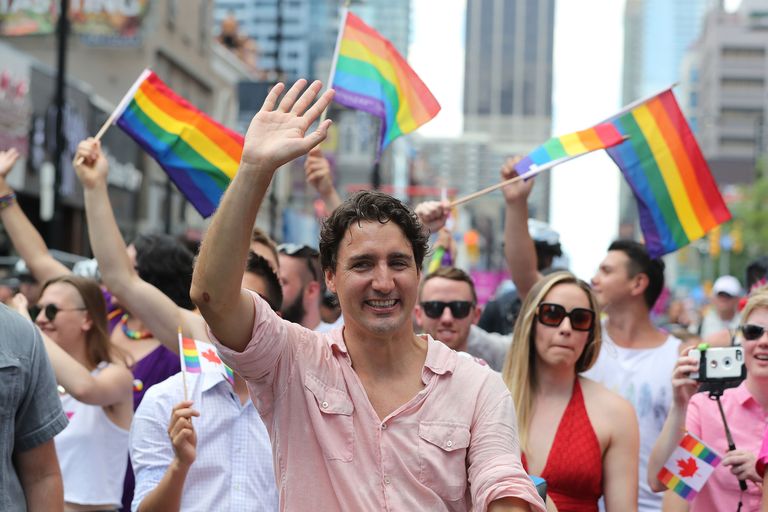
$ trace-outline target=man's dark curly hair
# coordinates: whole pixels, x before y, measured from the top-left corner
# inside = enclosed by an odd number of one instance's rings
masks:
[[[192,278],[194,255],[182,243],[170,235],[160,234],[152,234],[150,235],[139,235],[133,242],[136,252],[136,270],[140,278],[156,287],[171,299],[179,307],[190,310],[195,309],[189,294]]]
[[[338,249],[341,242],[352,224],[373,221],[382,223],[393,222],[401,229],[404,235],[410,242],[412,247],[416,268],[421,269],[424,258],[428,250],[428,233],[414,212],[407,206],[396,198],[377,191],[360,191],[350,197],[338,207],[332,213],[323,223],[320,234],[320,261],[323,271],[328,270],[335,272],[337,264]]]

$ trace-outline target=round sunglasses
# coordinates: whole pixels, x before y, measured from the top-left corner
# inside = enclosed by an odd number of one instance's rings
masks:
[[[456,319],[462,319],[468,316],[474,306],[474,303],[470,301],[452,301],[448,302],[440,301],[424,301],[419,304],[428,318],[437,319],[442,315],[446,307],[450,309],[452,316]]]
[[[72,308],[60,308],[54,304],[49,304],[45,305],[34,305],[29,308],[31,319],[36,319],[40,312],[43,311],[45,318],[49,321],[53,321],[59,312],[74,311],[82,311],[87,309],[86,307]]]
[[[573,330],[580,331],[588,331],[593,328],[595,319],[595,312],[589,309],[583,308],[575,308],[568,312],[562,305],[549,303],[543,303],[539,305],[537,315],[538,321],[545,326],[554,327],[560,326],[564,319],[568,317]]]

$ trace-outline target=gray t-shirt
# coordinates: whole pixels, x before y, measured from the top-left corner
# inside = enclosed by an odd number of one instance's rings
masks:
[[[59,399],[54,375],[39,332],[33,324],[0,303],[0,511],[26,511],[26,499],[12,459],[14,454],[34,448],[51,439],[66,427],[67,421]]]

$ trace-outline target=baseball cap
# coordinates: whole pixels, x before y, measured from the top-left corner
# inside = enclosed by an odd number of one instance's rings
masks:
[[[736,277],[729,275],[725,275],[719,277],[715,282],[712,289],[712,294],[716,295],[721,293],[726,294],[732,297],[740,297],[742,293],[741,285]]]
[[[528,221],[528,227],[531,238],[536,242],[541,242],[551,246],[559,245],[559,234],[546,223],[537,219],[529,218]]]

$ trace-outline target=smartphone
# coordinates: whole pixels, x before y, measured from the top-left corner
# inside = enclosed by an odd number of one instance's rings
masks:
[[[724,347],[708,348],[704,350],[694,349],[687,354],[699,360],[699,371],[690,373],[690,378],[702,382],[718,382],[739,380],[746,378],[746,368],[744,365],[744,353],[742,347],[734,346],[730,347]]]

